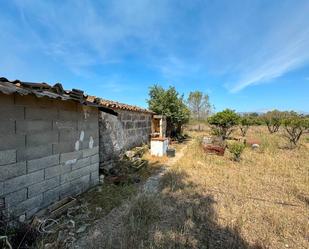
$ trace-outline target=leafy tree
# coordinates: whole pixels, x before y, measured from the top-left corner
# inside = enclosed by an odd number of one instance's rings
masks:
[[[191,117],[194,119],[198,120],[207,118],[211,112],[212,107],[209,101],[209,96],[206,94],[204,94],[200,91],[189,92],[189,96],[187,100],[188,106],[191,112]]]
[[[295,147],[297,144],[302,135],[309,132],[309,119],[297,114],[298,113],[292,112],[290,115],[283,120],[283,124],[285,131],[285,137],[287,137],[292,146]]]
[[[263,115],[263,119],[268,128],[268,129],[270,133],[274,133],[278,131],[282,123],[283,115],[285,115],[281,112],[277,110],[272,110],[274,111],[270,111]]]
[[[245,116],[249,117],[250,120],[252,124],[250,125],[263,125],[264,123],[264,122],[260,114],[256,112],[251,112],[253,113],[249,113]]]
[[[243,143],[239,142],[234,142],[230,144],[229,143],[228,148],[231,154],[233,154],[233,159],[238,162],[239,162],[241,158],[241,154],[242,154],[245,147],[245,145]]]
[[[219,136],[222,137],[223,140],[227,139],[233,130],[233,127],[239,124],[240,117],[234,110],[226,109],[223,111],[219,112],[208,118],[208,123],[213,126],[212,127],[214,133]]]
[[[149,94],[149,100],[147,100],[149,107],[149,109],[153,111],[158,114],[165,115],[167,119],[167,135],[171,136],[175,136],[181,134],[182,125],[188,122],[189,120],[190,113],[187,107],[184,102],[183,95],[179,95],[175,88],[170,86],[168,89],[164,89],[164,88],[158,85],[153,85],[155,86],[150,87]]]
[[[239,126],[242,136],[245,137],[247,133],[250,126],[254,124],[254,119],[249,116],[244,116],[240,118]]]

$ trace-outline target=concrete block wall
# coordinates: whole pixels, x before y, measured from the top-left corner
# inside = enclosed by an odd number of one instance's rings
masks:
[[[99,120],[99,130],[100,140],[99,144],[100,152],[100,163],[102,167],[107,169],[111,167],[113,161],[118,158],[120,154],[124,151],[143,144],[144,143],[149,143],[149,139],[151,132],[151,126],[152,114],[150,113],[139,112],[120,110],[116,110],[118,117],[105,113],[101,112]]]
[[[98,110],[95,108],[83,106],[75,102],[67,101],[53,100],[46,98],[37,98],[33,96],[5,95],[0,93],[0,202],[5,204],[5,215],[14,218],[24,215],[29,218],[39,210],[48,206],[66,196],[72,196],[80,193],[99,182],[99,146]]]

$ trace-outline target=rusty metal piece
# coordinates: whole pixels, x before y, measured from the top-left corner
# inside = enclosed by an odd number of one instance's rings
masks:
[[[203,149],[205,152],[205,153],[218,155],[220,156],[224,156],[225,149],[226,148],[219,145],[209,144],[203,144]]]

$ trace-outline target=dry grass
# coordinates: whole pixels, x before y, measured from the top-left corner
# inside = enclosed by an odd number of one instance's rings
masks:
[[[152,199],[141,196],[144,200],[135,202],[133,210],[140,210],[140,212],[131,211],[124,219],[130,220],[135,226],[124,225],[120,236],[122,241],[122,248],[309,248],[309,228],[308,224],[309,210],[309,159],[308,138],[303,138],[302,145],[293,150],[282,149],[285,145],[285,141],[280,134],[268,134],[264,127],[257,127],[249,131],[248,136],[261,141],[261,148],[257,150],[246,148],[239,163],[232,161],[228,153],[223,157],[205,155],[200,146],[197,139],[187,150],[184,157],[171,167],[162,180],[162,191]],[[147,220],[149,216],[150,222],[135,222],[141,219]],[[193,137],[204,135],[196,132]],[[157,210],[154,215],[149,210]],[[131,222],[123,222],[127,224]]]

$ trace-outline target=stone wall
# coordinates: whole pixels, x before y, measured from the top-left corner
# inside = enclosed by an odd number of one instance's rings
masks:
[[[119,158],[119,155],[124,151],[143,144],[148,144],[151,131],[151,126],[152,114],[144,112],[138,112],[119,110],[114,110],[118,113],[118,117],[105,113],[101,112],[99,120],[99,128],[100,140],[99,144],[100,150],[100,163],[103,168],[108,169],[111,167],[114,160]]]
[[[78,194],[99,182],[99,149],[98,144],[99,140],[98,127],[98,109],[84,106],[75,102],[67,101],[53,100],[46,98],[37,98],[33,96],[7,95],[0,94],[0,202],[5,204],[5,215],[11,217],[24,217],[29,218],[39,210],[64,197]]]

